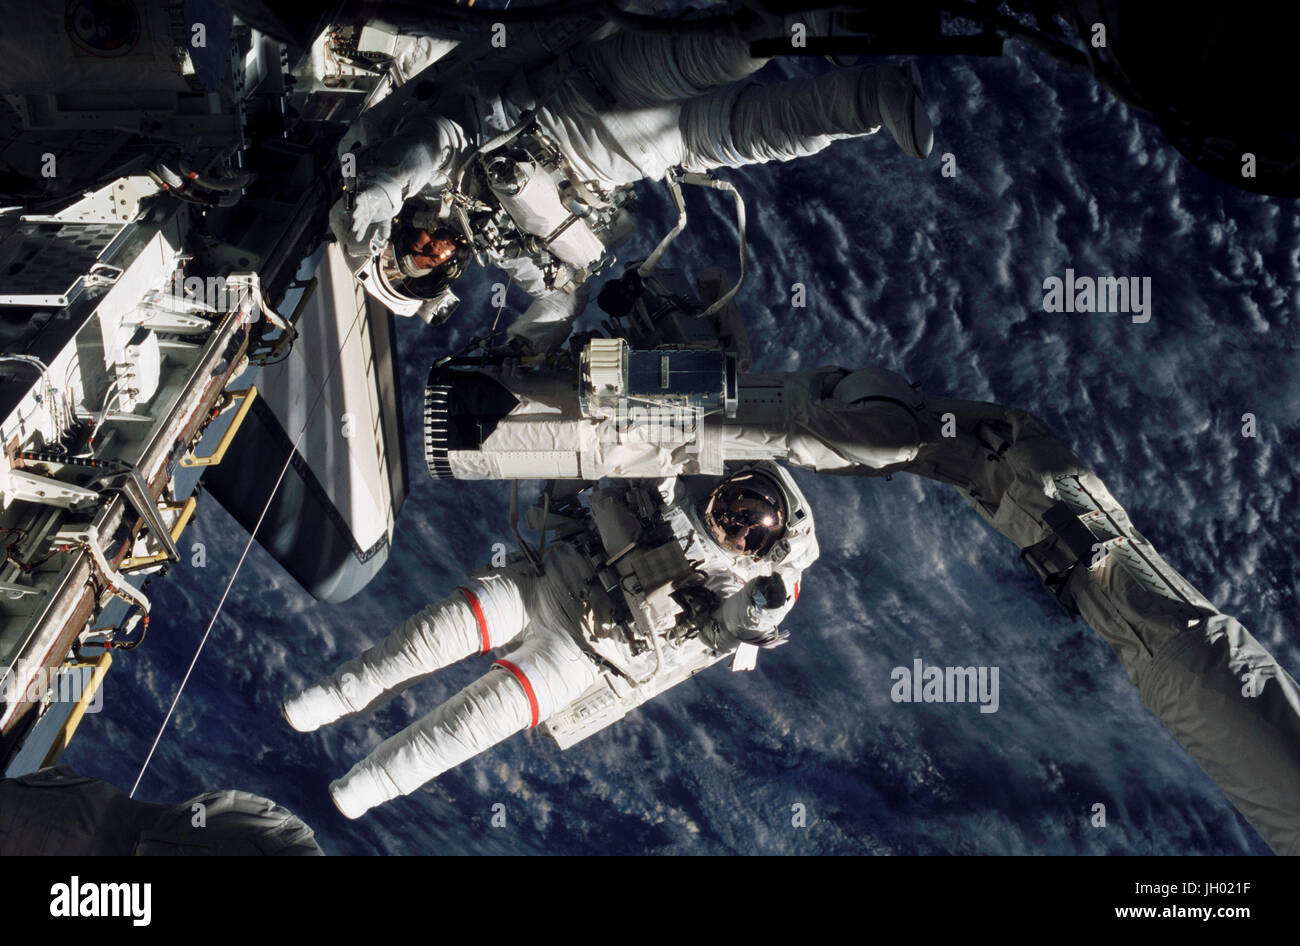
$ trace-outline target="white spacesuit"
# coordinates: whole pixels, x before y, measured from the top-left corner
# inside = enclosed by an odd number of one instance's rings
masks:
[[[441,299],[473,250],[484,254],[535,300],[507,333],[535,352],[551,350],[562,341],[587,300],[586,279],[608,262],[605,250],[627,238],[633,224],[623,205],[635,181],[661,179],[673,168],[696,172],[812,155],[836,140],[871,134],[886,126],[905,152],[922,159],[934,142],[915,67],[857,66],[814,78],[764,85],[744,80],[766,62],[749,57],[747,44],[738,37],[613,34],[531,72],[520,68],[500,90],[469,84],[445,92],[420,112],[403,117],[391,135],[361,160],[359,190],[334,206],[330,224],[347,252],[357,260],[380,256],[390,240],[395,244],[365,284],[399,314],[443,318],[451,311]],[[389,277],[398,291],[416,297],[416,306],[405,310],[380,288]],[[392,220],[413,197],[409,224],[395,231]],[[475,179],[474,159],[478,159],[484,178]]]
[[[755,650],[783,643],[780,623],[798,598],[801,573],[819,556],[811,511],[790,475],[772,463],[743,465],[721,481],[714,477],[619,483],[595,491],[585,506],[576,497],[543,515],[560,538],[547,548],[538,570],[527,557],[476,573],[467,585],[410,618],[384,641],[283,703],[286,719],[298,731],[309,731],[387,700],[417,679],[472,654],[514,645],[488,672],[419,721],[386,740],[329,789],[339,809],[351,819],[386,801],[409,792],[519,731],[543,723],[563,748],[609,724],[631,708],[738,650],[736,669],[750,669]]]

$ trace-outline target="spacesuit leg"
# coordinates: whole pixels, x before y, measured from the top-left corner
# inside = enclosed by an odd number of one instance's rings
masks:
[[[288,723],[299,731],[311,731],[391,697],[424,676],[472,654],[486,652],[516,638],[528,621],[529,600],[537,580],[527,563],[518,563],[482,573],[447,597],[424,608],[393,631],[385,640],[337,668],[329,677],[285,701],[283,708]]]
[[[590,286],[585,283],[571,292],[547,289],[542,273],[533,260],[525,256],[511,258],[492,256],[491,262],[510,276],[512,282],[533,297],[529,307],[507,327],[508,340],[526,343],[528,353],[541,354],[557,349],[568,338],[574,321],[582,313],[588,302]]]
[[[586,307],[590,294],[590,286],[586,283],[569,293],[554,291],[535,298],[529,306],[507,329],[508,340],[518,339],[527,343],[527,351],[534,354],[544,354],[558,349],[570,335],[573,323]]]
[[[952,484],[995,529],[1019,545],[1031,570],[1068,610],[1082,616],[1115,650],[1147,707],[1161,720],[1277,853],[1300,854],[1300,686],[1237,620],[1222,613],[1155,552],[1099,478],[1036,417],[992,404],[923,396],[894,373],[875,369],[836,378],[834,374],[812,375],[789,389],[792,423],[786,433],[790,461],[826,471],[875,475],[907,471]]]
[[[423,784],[520,731],[540,723],[585,691],[596,680],[596,669],[564,629],[532,625],[521,648],[495,663],[491,670],[416,723],[387,739],[329,789],[342,814],[354,819],[376,805],[418,789]]]
[[[684,102],[678,124],[687,154],[682,166],[692,172],[778,160],[784,161],[817,153],[837,139],[873,134],[884,124],[905,152],[920,159],[928,155],[933,145],[933,136],[914,65],[902,70],[892,66],[857,66],[813,78],[791,80],[779,84],[738,83]]]
[[[579,66],[587,69],[599,87],[612,102],[623,108],[643,108],[676,102],[697,96],[719,86],[747,77],[768,61],[750,57],[747,42],[737,36],[690,34],[674,35],[619,32],[575,54]]]

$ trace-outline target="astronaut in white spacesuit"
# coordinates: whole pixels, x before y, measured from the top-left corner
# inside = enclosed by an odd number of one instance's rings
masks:
[[[575,500],[547,519],[561,538],[548,547],[538,570],[527,558],[477,572],[465,586],[414,615],[382,642],[283,703],[284,716],[296,730],[307,732],[387,700],[415,680],[470,655],[513,646],[488,672],[423,718],[385,741],[329,789],[338,808],[351,818],[422,785],[521,730],[567,716],[586,724],[593,706],[633,707],[740,648],[772,648],[787,639],[779,626],[799,595],[801,573],[819,556],[811,510],[789,474],[772,463],[741,465],[724,478],[700,477],[618,483],[595,491],[587,506]]]
[[[442,321],[456,302],[449,289],[474,253],[481,252],[535,300],[506,333],[525,351],[545,352],[560,344],[587,301],[586,280],[608,262],[606,249],[627,239],[633,226],[625,205],[635,181],[664,179],[671,169],[696,172],[812,155],[839,139],[862,136],[887,128],[904,152],[919,159],[929,155],[934,140],[915,66],[854,66],[817,77],[764,85],[746,79],[767,61],[751,58],[741,37],[618,33],[576,49],[534,71],[519,69],[499,91],[471,84],[442,93],[432,104],[398,122],[391,135],[359,159],[357,193],[340,199],[331,212],[331,227],[353,261],[370,258],[375,272],[360,272],[365,285],[396,313]],[[394,293],[415,300],[409,310],[395,301]]]

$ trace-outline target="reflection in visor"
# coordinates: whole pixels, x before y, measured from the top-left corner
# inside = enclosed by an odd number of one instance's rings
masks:
[[[403,228],[384,248],[378,259],[379,271],[387,285],[397,294],[419,300],[434,299],[462,274],[464,266],[470,255],[468,250],[451,231],[442,228],[431,231],[420,228]]]
[[[723,547],[750,555],[763,555],[778,540],[785,530],[785,503],[780,491],[763,476],[747,473],[730,479],[719,485],[711,495],[705,509],[704,518],[712,536]]]
[[[416,271],[432,271],[454,257],[457,252],[457,245],[453,240],[440,234],[430,234],[427,230],[420,229],[415,231],[412,241],[407,248],[403,261],[409,269]]]

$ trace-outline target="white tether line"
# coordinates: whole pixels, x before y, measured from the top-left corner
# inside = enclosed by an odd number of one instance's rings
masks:
[[[348,331],[335,354],[334,359],[300,431],[291,448],[273,488],[240,556],[188,668],[131,789],[128,797],[133,797],[151,761],[202,651],[237,577],[254,539],[288,469],[300,443],[307,430],[346,345],[365,307],[358,310]]]

